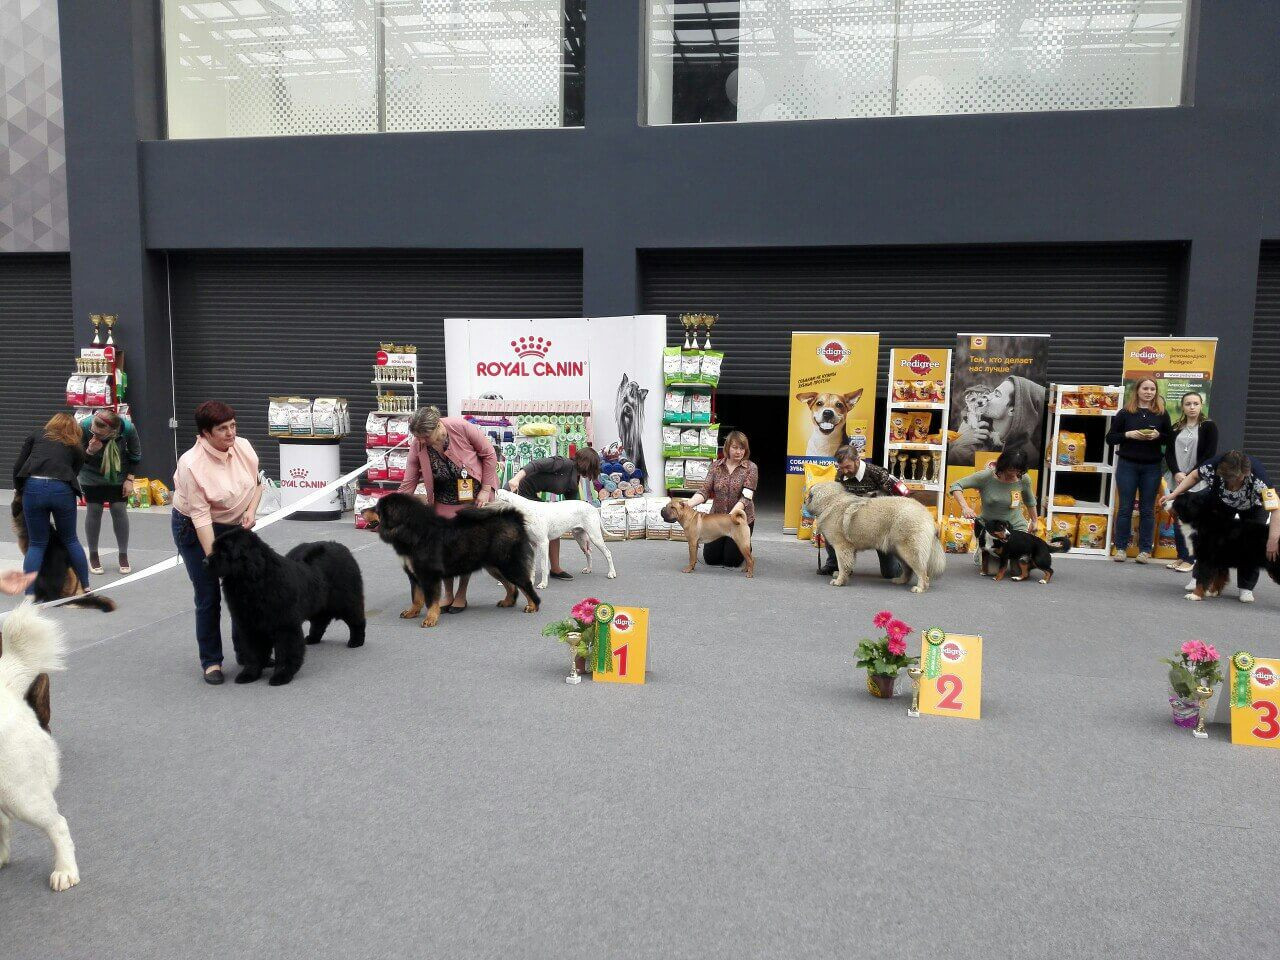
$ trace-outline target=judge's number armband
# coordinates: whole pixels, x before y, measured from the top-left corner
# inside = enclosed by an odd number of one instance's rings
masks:
[[[741,493],[743,499],[750,501],[754,499],[754,491],[745,487]],[[1275,495],[1274,491],[1270,491],[1274,500]]]
[[[1272,512],[1280,510],[1280,496],[1278,496],[1274,487],[1267,487],[1263,489],[1262,498],[1263,506],[1267,511]]]

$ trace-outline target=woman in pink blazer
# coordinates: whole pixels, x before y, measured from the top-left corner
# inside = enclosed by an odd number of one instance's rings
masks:
[[[451,517],[466,506],[485,506],[492,498],[497,484],[496,471],[497,456],[490,441],[478,428],[461,418],[443,417],[434,405],[418,408],[410,421],[411,440],[404,479],[399,486],[399,492],[412,494],[420,481],[425,489],[424,499],[442,516]],[[443,580],[442,610],[453,615],[466,610],[469,576],[459,577],[456,591],[452,579]]]

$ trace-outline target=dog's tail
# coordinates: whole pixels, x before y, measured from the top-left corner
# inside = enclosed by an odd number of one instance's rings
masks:
[[[117,608],[116,602],[107,596],[98,594],[88,594],[69,600],[67,604],[95,609],[105,613],[114,612]]]
[[[1051,538],[1048,542],[1050,552],[1059,553],[1063,553],[1068,552],[1071,548],[1071,542],[1069,538],[1064,536]]]
[[[946,555],[941,540],[935,536],[932,540],[927,568],[927,574],[930,580],[939,578],[944,574],[946,567]]]
[[[54,621],[42,615],[32,603],[26,602],[11,612],[0,625],[0,685],[22,698],[38,674],[64,670],[65,640],[61,627]]]

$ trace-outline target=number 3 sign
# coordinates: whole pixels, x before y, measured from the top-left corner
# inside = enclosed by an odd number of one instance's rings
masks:
[[[615,607],[609,627],[614,669],[609,673],[593,672],[593,682],[643,684],[645,680],[647,650],[648,608]]]
[[[937,627],[925,631],[922,637],[921,660],[923,667],[919,700],[919,709],[922,714],[973,719],[980,719],[982,659],[982,640],[981,636],[947,634]]]
[[[1280,660],[1256,658],[1242,651],[1235,654],[1230,661],[1228,694],[1230,698],[1231,738],[1233,744],[1280,748]]]

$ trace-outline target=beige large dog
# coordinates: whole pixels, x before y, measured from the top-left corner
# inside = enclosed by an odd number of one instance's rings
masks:
[[[667,504],[660,511],[663,520],[669,523],[679,523],[684,531],[688,543],[689,555],[689,565],[683,569],[684,574],[694,572],[697,562],[698,543],[727,536],[732,538],[743,556],[747,578],[753,578],[755,563],[751,548],[750,529],[744,514],[732,512],[725,514],[705,514],[688,505],[686,500],[679,498],[670,498]]]
[[[900,584],[908,583],[914,571],[918,580],[912,592],[921,593],[928,589],[931,580],[941,576],[945,569],[946,559],[931,512],[924,505],[909,497],[862,498],[846,492],[837,482],[826,482],[811,487],[804,504],[815,519],[815,528],[834,548],[838,565],[838,572],[831,585],[842,586],[847,582],[857,551],[872,549],[896,554],[904,566],[903,574],[892,582]]]

